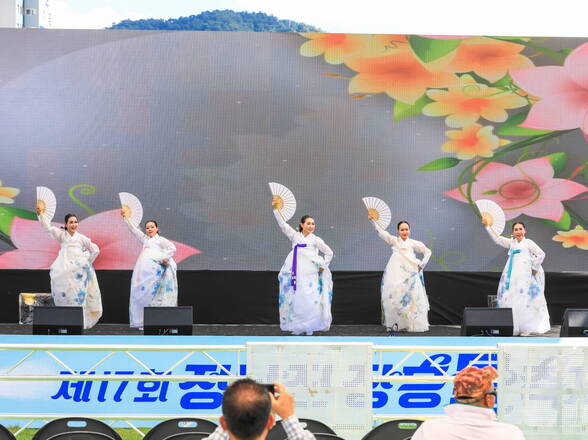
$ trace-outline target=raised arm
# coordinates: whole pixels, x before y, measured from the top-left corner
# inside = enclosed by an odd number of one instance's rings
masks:
[[[397,244],[397,237],[394,236],[383,229],[376,221],[372,220],[371,221],[375,228],[380,238],[385,241],[385,242],[391,246],[393,246]]]
[[[532,258],[532,269],[537,270],[539,269],[544,260],[546,255],[544,251],[532,240],[528,240],[529,250],[531,254]]]
[[[333,251],[332,250],[323,240],[318,237],[315,238],[317,238],[317,242],[316,242],[318,250],[324,254],[325,267],[326,269],[329,265],[334,255]]]
[[[418,253],[422,254],[424,256],[423,257],[418,264],[421,269],[425,269],[424,268],[428,262],[432,254],[431,250],[423,243],[419,241],[415,240],[414,241],[414,250]]]
[[[129,229],[137,239],[143,242],[148,238],[146,234],[133,224],[132,224],[128,218],[124,217],[123,218],[124,222],[126,223]]]
[[[297,232],[289,225],[285,222],[280,213],[278,210],[274,209],[273,212],[276,219],[280,228],[285,235],[291,240],[289,241],[293,241],[295,236]]]
[[[61,229],[51,225],[47,220],[42,213],[38,213],[37,215],[40,223],[43,228],[44,229],[49,233],[52,238],[60,242],[62,241],[62,238],[63,232]]]
[[[495,231],[490,227],[486,225],[486,230],[488,233],[491,239],[498,245],[504,248],[509,249],[511,244],[511,239],[497,235]]]

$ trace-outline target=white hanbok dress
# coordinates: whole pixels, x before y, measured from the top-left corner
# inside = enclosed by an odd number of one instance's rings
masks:
[[[389,233],[380,227],[376,222],[372,221],[379,237],[391,246],[393,252],[385,268],[381,288],[382,314],[382,324],[387,328],[395,328],[396,324],[399,330],[407,330],[411,332],[424,332],[429,330],[428,316],[429,304],[426,293],[422,271],[430,259],[432,253],[422,242],[408,238],[404,240]],[[422,261],[417,258],[416,252],[423,255]]]
[[[176,251],[175,244],[158,234],[150,238],[126,219],[125,220],[131,231],[143,243],[143,248],[137,260],[132,274],[129,310],[130,327],[143,327],[144,307],[177,306],[178,289],[177,276],[177,266],[172,257]],[[162,261],[168,259],[168,266],[163,266]]]
[[[292,243],[292,250],[287,257],[279,273],[279,306],[280,328],[285,331],[289,331],[296,335],[303,334],[311,334],[315,331],[328,331],[332,321],[331,309],[333,282],[331,273],[328,267],[333,257],[333,252],[322,239],[313,234],[305,236],[288,225],[282,218],[278,211],[274,210],[275,217],[282,231]],[[324,258],[319,255],[319,251],[324,254]]]
[[[545,275],[541,265],[545,257],[544,251],[532,240],[523,238],[520,242],[514,238],[499,237],[491,228],[486,227],[487,232],[495,243],[504,248],[508,249],[508,259],[499,282],[497,295],[498,307],[512,308],[513,316],[513,331],[515,335],[522,333],[544,333],[550,330],[549,314],[544,294],[545,282]],[[534,269],[535,275],[531,274]]]
[[[92,264],[99,254],[99,248],[87,237],[77,232],[72,235],[65,230],[51,225],[41,213],[38,217],[43,228],[49,233],[51,237],[59,242],[61,247],[57,257],[50,267],[51,291],[55,306],[75,306],[83,308],[84,329],[92,328],[98,321],[102,315],[102,305],[100,291],[95,271]]]

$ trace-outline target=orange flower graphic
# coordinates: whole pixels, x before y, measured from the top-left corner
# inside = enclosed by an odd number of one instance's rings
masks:
[[[405,103],[412,104],[425,93],[427,88],[445,88],[459,81],[456,75],[445,72],[433,72],[426,69],[414,56],[408,49],[402,49],[392,54],[381,57],[354,57],[346,60],[345,65],[359,73],[350,80],[349,93],[385,93],[392,98]]]
[[[450,72],[468,72],[472,71],[491,82],[495,82],[505,76],[509,69],[521,69],[534,67],[533,63],[526,56],[519,54],[526,46],[510,42],[497,40],[484,37],[473,37],[462,42],[457,48],[453,57],[446,67],[446,70]]]
[[[495,149],[499,147],[510,143],[510,141],[502,139],[493,134],[493,126],[484,126],[476,123],[459,130],[450,130],[445,133],[450,140],[444,143],[440,149],[445,152],[456,153],[457,159],[466,160],[471,159],[477,156],[486,157],[491,157]]]
[[[578,224],[573,230],[567,231],[558,231],[558,234],[551,239],[555,241],[561,242],[564,248],[568,248],[576,246],[580,249],[584,250],[588,250],[588,231]]]
[[[448,91],[436,89],[427,90],[427,96],[436,102],[425,105],[422,113],[428,116],[447,116],[445,123],[452,128],[459,128],[468,126],[478,121],[480,117],[493,122],[504,122],[508,117],[506,110],[523,107],[529,103],[526,99],[512,92],[490,87],[476,82],[471,75],[463,75],[457,84],[450,86]]]
[[[369,47],[370,39],[370,35],[358,34],[330,33],[305,33],[300,34],[310,40],[302,44],[299,50],[301,55],[307,57],[313,57],[323,55],[326,62],[330,64],[341,64],[348,56],[356,54]]]
[[[2,182],[0,180],[0,203],[7,204],[13,204],[14,202],[13,198],[17,196],[20,192],[20,190],[16,188],[2,186]]]

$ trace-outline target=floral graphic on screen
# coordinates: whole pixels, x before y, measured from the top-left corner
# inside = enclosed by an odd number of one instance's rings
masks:
[[[13,204],[14,202],[14,197],[16,197],[20,192],[20,190],[16,188],[8,187],[3,186],[1,180],[0,182],[0,204]]]
[[[566,202],[588,199],[588,157],[573,157],[563,151],[553,151],[559,144],[559,138],[579,128],[588,142],[588,42],[577,47],[557,50],[545,46],[546,38],[398,35],[357,35],[312,33],[301,35],[309,39],[300,47],[300,54],[309,57],[322,55],[328,64],[341,64],[352,71],[352,76],[346,76],[344,71],[325,73],[330,77],[349,81],[348,92],[352,99],[364,99],[383,93],[392,100],[393,122],[419,115],[444,119],[446,140],[439,147],[440,152],[450,155],[433,159],[418,168],[419,172],[440,171],[461,166],[455,188],[445,191],[452,199],[468,204],[475,215],[480,216],[473,201],[483,198],[491,199],[504,208],[507,219],[513,220],[523,215],[536,218],[557,230],[553,240],[562,242],[563,247],[586,250],[586,232],[588,222]],[[539,57],[550,65],[537,66],[533,60]]]
[[[553,237],[553,240],[556,241],[561,242],[564,248],[569,248],[575,246],[579,248],[579,249],[588,250],[588,231],[578,225],[573,230],[567,231],[558,231],[558,234]]]
[[[445,122],[448,127],[461,128],[469,126],[477,122],[481,118],[493,122],[505,122],[508,118],[507,109],[514,109],[523,107],[528,105],[528,100],[512,91],[493,87],[477,82],[470,74],[464,74],[458,82],[447,90],[435,89],[429,89],[425,95],[433,101],[423,107],[423,114],[434,117],[447,116]]]
[[[458,83],[458,77],[451,73],[439,71],[429,71],[418,61],[408,49],[394,49],[392,54],[381,57],[354,57],[347,60],[346,65],[358,73],[351,80],[349,84],[349,93],[363,93],[372,94],[385,93],[392,98],[408,104],[413,104],[424,94],[428,87],[446,87]]]
[[[482,199],[489,199],[497,203],[504,211],[507,220],[514,219],[523,214],[533,217],[555,221],[561,219],[564,214],[564,208],[562,201],[571,199],[579,194],[588,191],[588,187],[568,179],[554,178],[554,169],[548,157],[543,157],[520,162],[514,166],[511,166],[497,162],[491,162],[484,166],[477,169],[476,179],[471,186],[471,198],[475,200]],[[467,183],[461,187],[446,192],[447,195],[459,201],[466,202]]]
[[[467,72],[472,71],[480,77],[492,83],[496,82],[503,78],[511,69],[519,69],[533,67],[531,60],[520,53],[525,49],[525,45],[486,37],[471,37],[462,40],[455,50],[451,54],[450,60],[447,66],[447,70],[453,72]]]
[[[441,146],[441,150],[445,152],[455,153],[457,158],[463,160],[471,159],[477,156],[484,157],[492,157],[494,150],[511,142],[500,138],[493,134],[493,126],[485,126],[475,123],[464,127],[460,130],[450,130],[445,133],[449,140]]]
[[[526,119],[520,126],[533,129],[556,130],[564,130],[578,128],[588,137],[588,42],[571,52],[566,58],[563,66],[547,66],[530,69],[510,71],[512,78],[521,88],[538,97],[539,101],[532,106]]]

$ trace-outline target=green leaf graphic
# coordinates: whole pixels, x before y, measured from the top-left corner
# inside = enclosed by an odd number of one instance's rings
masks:
[[[421,114],[424,106],[433,101],[425,95],[424,95],[413,104],[407,104],[400,101],[395,101],[394,105],[393,114],[393,121],[397,122],[405,118]]]
[[[559,152],[557,153],[553,153],[543,157],[548,158],[554,170],[555,174],[557,174],[563,171],[566,165],[567,161],[567,154],[564,152]]]
[[[18,217],[30,220],[36,220],[37,217],[35,212],[23,209],[5,206],[0,206],[0,231],[9,237],[11,227],[14,217]]]
[[[424,165],[417,169],[417,171],[435,171],[454,167],[461,162],[458,158],[446,157],[444,158],[440,158],[432,161]]]
[[[436,60],[449,53],[459,46],[462,40],[460,39],[432,39],[413,35],[408,37],[410,46],[417,57],[422,61],[426,63]]]

